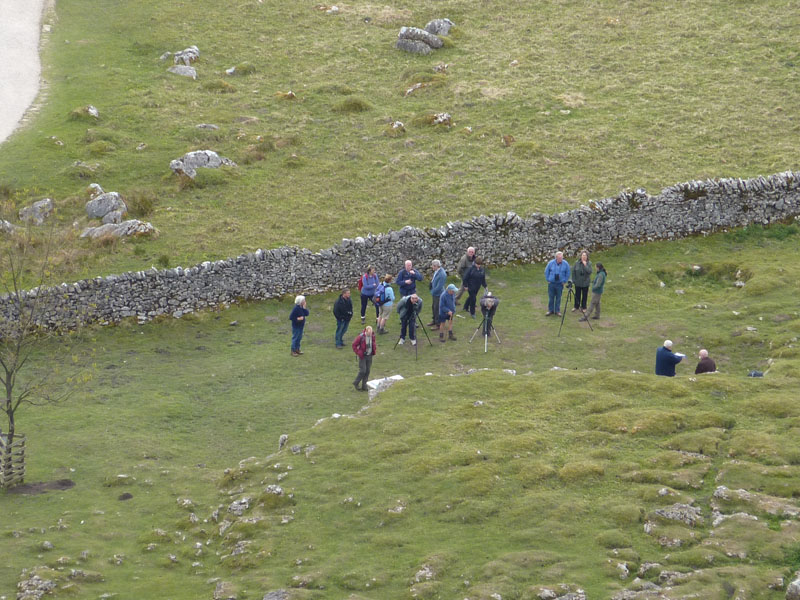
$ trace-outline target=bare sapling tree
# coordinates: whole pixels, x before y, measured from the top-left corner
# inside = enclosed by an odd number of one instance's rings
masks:
[[[0,299],[0,383],[3,387],[0,405],[7,418],[6,432],[0,426],[0,487],[6,482],[20,483],[21,478],[11,477],[15,468],[13,447],[17,430],[17,413],[24,405],[41,405],[59,402],[68,396],[79,377],[65,377],[62,364],[35,365],[37,353],[52,338],[60,333],[56,327],[49,326],[43,321],[59,291],[46,286],[51,278],[50,265],[53,236],[51,232],[41,247],[29,232],[16,232],[13,239],[7,241],[0,257],[0,275],[3,295]],[[17,464],[21,459],[24,473],[24,452],[16,451]],[[26,282],[35,283],[36,287],[26,290]]]

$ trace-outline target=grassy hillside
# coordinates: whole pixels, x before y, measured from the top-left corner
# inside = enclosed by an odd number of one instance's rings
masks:
[[[328,15],[316,1],[251,0],[229,3],[146,0],[131,2],[59,0],[44,54],[47,102],[33,121],[0,148],[0,196],[6,217],[33,200],[52,195],[58,208],[60,246],[58,272],[67,279],[159,265],[189,264],[288,243],[318,249],[346,237],[411,225],[425,226],[482,213],[562,210],[631,187],[644,186],[653,191],[682,180],[720,176],[752,176],[798,167],[799,56],[794,39],[800,17],[786,2],[564,2],[406,2],[383,4],[355,0]],[[133,216],[151,221],[161,232],[159,240],[97,247],[75,235],[85,224],[85,188],[90,181],[125,195]],[[403,53],[392,47],[401,25],[421,26],[439,16],[457,23],[444,48],[424,58]],[[209,148],[238,162],[238,169],[202,173],[193,187],[181,187],[167,165],[188,151]],[[168,73],[160,54],[193,45],[200,47],[197,82]],[[453,128],[426,126],[424,117],[440,110],[452,114]],[[71,116],[72,111],[92,103],[100,110],[100,119]],[[383,134],[392,119],[405,123],[406,135],[396,138]],[[224,70],[247,62],[253,71],[229,77]],[[218,131],[197,130],[199,123],[216,123]],[[434,65],[449,64],[445,74],[433,73]],[[404,96],[415,83],[431,84]]]
[[[645,561],[663,564],[644,577],[653,581],[661,570],[709,569],[688,579],[676,590],[723,598],[732,585],[755,598],[782,598],[766,585],[797,567],[797,520],[767,513],[773,506],[797,506],[797,338],[800,328],[795,299],[800,266],[776,258],[793,254],[798,234],[794,226],[775,226],[669,243],[615,249],[595,255],[609,270],[602,318],[591,332],[570,313],[558,338],[558,321],[543,316],[547,296],[540,265],[489,271],[490,286],[504,300],[495,322],[503,344],[466,343],[477,323],[456,319],[457,342],[420,347],[418,362],[409,346],[392,349],[398,325],[394,316],[380,342],[372,376],[401,374],[407,377],[359,414],[367,396],[351,390],[356,362],[349,350],[333,349],[332,296],[313,297],[302,358],[289,357],[288,301],[272,301],[176,320],[89,330],[44,348],[36,363],[42,370],[73,355],[94,377],[61,406],[24,409],[18,427],[29,435],[29,482],[70,478],[76,487],[37,496],[0,495],[5,560],[0,562],[0,594],[12,594],[23,568],[40,567],[79,597],[125,596],[184,598],[211,597],[220,580],[232,585],[240,598],[262,598],[267,591],[290,587],[294,598],[397,598],[416,597],[529,598],[542,586],[571,583],[602,599],[629,583]],[[655,350],[666,336],[690,356],[674,381],[651,376]],[[218,533],[229,503],[244,496],[260,498],[268,484],[279,484],[286,494],[255,501],[242,517],[265,517]],[[654,511],[693,500],[705,520],[691,527],[664,518]],[[773,505],[711,498],[717,485],[769,495]],[[700,347],[707,347],[724,373],[695,379],[691,374]],[[712,500],[726,513],[743,511],[760,517],[758,523],[739,516],[713,528]],[[765,380],[744,377],[751,368],[769,369]],[[289,434],[287,449],[275,457],[279,435]],[[739,269],[748,282],[739,290],[731,278]],[[625,563],[631,574],[624,581],[617,563]],[[324,420],[334,413],[358,417]],[[222,504],[217,524],[210,516]]]

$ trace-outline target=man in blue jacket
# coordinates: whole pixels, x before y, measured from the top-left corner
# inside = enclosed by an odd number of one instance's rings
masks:
[[[547,316],[554,315],[561,316],[560,310],[563,287],[570,278],[571,273],[569,264],[563,260],[563,252],[557,251],[555,257],[547,265],[545,271],[545,276],[548,283],[548,299],[549,297]]]
[[[421,273],[413,268],[412,261],[406,259],[404,268],[398,274],[396,279],[401,297],[412,296],[410,295],[416,294],[416,281],[421,281],[423,277]]]
[[[675,366],[683,359],[685,355],[672,352],[673,341],[669,340],[665,340],[663,346],[657,350],[655,370],[655,375],[673,377],[675,376]]]

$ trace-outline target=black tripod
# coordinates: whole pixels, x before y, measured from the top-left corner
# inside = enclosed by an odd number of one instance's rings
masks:
[[[433,346],[429,336],[427,331],[418,313],[416,313],[416,320],[424,333],[430,345]],[[418,345],[414,343],[415,351],[415,360],[419,359],[418,358]],[[397,347],[402,338],[402,334],[395,343],[393,350]],[[412,323],[409,323],[408,326],[409,334],[410,338],[411,327]]]
[[[486,322],[487,317],[484,315],[483,319],[474,332],[469,341],[471,344],[478,331],[482,328]],[[497,340],[498,344],[501,344],[501,341],[492,322],[488,327],[489,330],[494,333]],[[489,333],[484,329],[485,346],[484,350],[485,354],[488,350],[488,343]]]
[[[559,328],[558,337],[560,337],[561,332],[566,314],[566,308],[570,303],[574,297],[574,292],[572,282],[569,282],[567,286],[568,290],[567,296],[565,301],[564,308],[562,308],[562,316],[561,323]],[[589,322],[586,313],[584,309],[579,307],[579,309],[583,315],[584,319],[589,326],[589,327],[593,332],[593,328]]]

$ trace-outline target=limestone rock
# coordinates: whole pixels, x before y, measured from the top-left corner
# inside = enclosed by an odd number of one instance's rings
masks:
[[[170,167],[175,174],[188,176],[193,179],[196,175],[196,168],[218,168],[223,165],[230,166],[238,166],[234,162],[224,157],[220,157],[216,152],[209,150],[201,150],[199,151],[189,152],[179,159],[171,160]]]
[[[136,237],[156,234],[159,231],[150,223],[144,222],[134,219],[117,224],[110,223],[95,227],[86,228],[81,234],[81,238],[97,239],[109,235],[117,238],[134,236]]]
[[[665,519],[670,520],[679,521],[692,527],[698,524],[702,524],[704,520],[701,514],[700,509],[686,504],[676,503],[673,506],[656,510],[655,514]]]
[[[169,72],[178,75],[187,77],[191,77],[193,79],[197,80],[197,72],[195,68],[190,66],[182,65],[173,65],[166,70]]]
[[[213,600],[236,600],[237,596],[235,592],[231,583],[223,581],[219,581],[216,586],[213,595]]]
[[[791,582],[787,588],[785,599],[788,600],[800,600],[800,572],[798,572],[795,579]]]
[[[183,50],[176,52],[173,57],[174,64],[177,65],[181,64],[185,66],[189,66],[199,59],[200,52],[197,46],[193,45]]]
[[[398,35],[398,39],[404,39],[420,41],[424,43],[433,49],[440,49],[443,45],[442,40],[437,36],[428,32],[426,30],[414,27],[402,27]]]
[[[105,224],[118,224],[122,222],[125,212],[121,210],[115,210],[109,212],[103,216],[102,221]]]
[[[450,30],[455,24],[450,19],[445,18],[441,19],[434,19],[426,24],[424,30],[433,35],[440,36],[447,36]]]
[[[92,198],[86,205],[86,211],[89,218],[102,218],[112,211],[120,211],[124,215],[127,211],[127,207],[118,192],[108,192]]]
[[[20,220],[35,225],[42,225],[47,218],[53,213],[54,208],[54,204],[52,199],[47,198],[36,202],[29,206],[20,209],[19,214]]]
[[[95,183],[91,183],[87,188],[87,192],[90,198],[91,199],[95,198],[100,195],[104,194],[104,190],[99,184]]]
[[[10,235],[15,233],[19,228],[15,225],[5,220],[0,219],[0,233],[2,233]]]
[[[395,46],[399,49],[407,52],[425,55],[430,54],[432,51],[431,47],[421,41],[406,39],[398,39]]]
[[[264,595],[263,600],[289,600],[290,596],[288,591],[283,589],[272,591]]]

